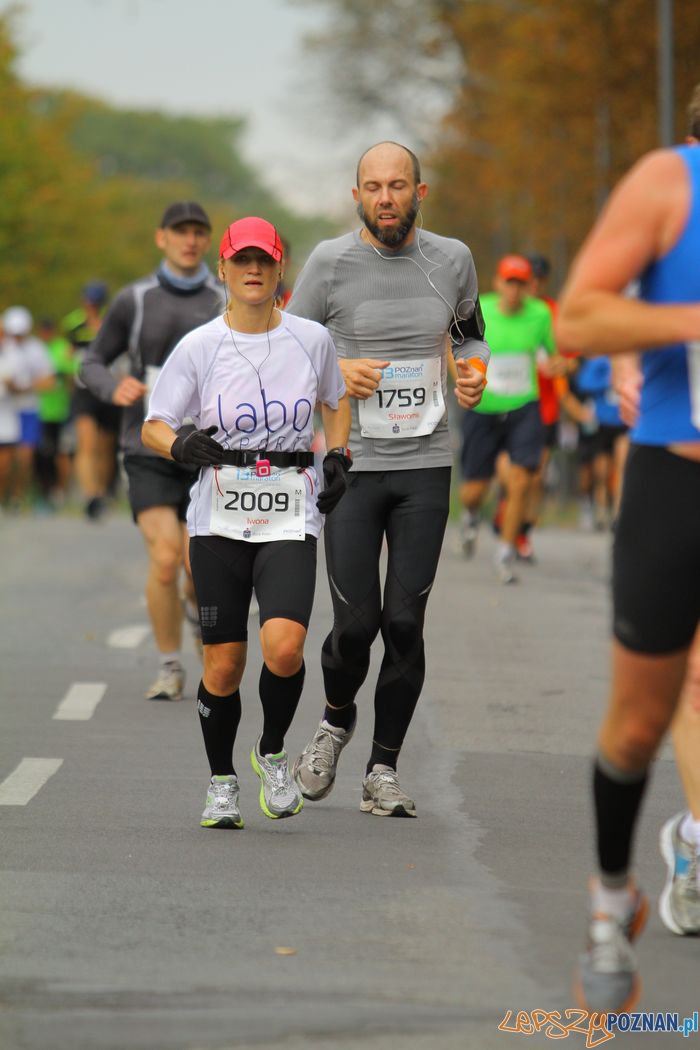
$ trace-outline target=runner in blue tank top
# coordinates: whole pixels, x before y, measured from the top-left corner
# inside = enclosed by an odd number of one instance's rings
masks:
[[[700,589],[688,585],[700,574],[700,380],[695,371],[700,338],[700,270],[695,263],[700,251],[700,150],[688,146],[654,152],[641,159],[616,189],[576,260],[563,293],[558,331],[562,344],[585,354],[620,354],[642,351],[644,379],[638,420],[633,432],[613,553],[613,668],[609,705],[600,732],[593,780],[599,871],[593,882],[588,946],[580,960],[577,988],[582,1005],[591,1011],[628,1011],[640,994],[633,941],[644,926],[648,905],[630,877],[631,842],[651,763],[677,708],[700,615]],[[679,819],[675,819],[663,830],[673,872],[665,894],[668,912],[672,900],[686,927],[700,923],[697,901],[697,855],[700,842],[686,843],[679,837]],[[639,299],[624,297],[627,284],[641,275]]]

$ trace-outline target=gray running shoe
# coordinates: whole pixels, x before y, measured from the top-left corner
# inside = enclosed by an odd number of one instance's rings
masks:
[[[463,556],[467,559],[471,559],[475,555],[478,532],[478,519],[472,519],[470,516],[462,519],[460,526],[460,533],[461,545]]]
[[[265,815],[273,819],[290,817],[300,812],[303,807],[303,798],[289,770],[287,752],[283,751],[275,755],[260,755],[257,742],[251,752],[251,766],[261,781],[259,800],[260,807]]]
[[[348,730],[332,726],[326,721],[322,719],[313,737],[296,760],[293,767],[293,774],[304,798],[315,802],[325,798],[333,788],[340,754],[353,736],[355,724]]]
[[[497,553],[494,562],[498,577],[501,583],[506,584],[514,584],[518,582],[518,578],[514,571],[514,555],[504,555]]]
[[[178,661],[169,661],[161,666],[156,680],[145,695],[146,699],[153,700],[170,700],[174,701],[182,699],[185,676],[185,672]]]
[[[623,1012],[630,1011],[638,999],[641,987],[637,972],[637,963],[632,943],[644,928],[648,912],[648,899],[637,891],[634,904],[627,920],[621,921],[609,915],[594,914],[590,920],[587,951],[580,956],[578,973],[575,988],[579,1004],[590,1012]]]
[[[415,802],[400,788],[397,772],[389,766],[377,766],[363,779],[361,810],[379,816],[406,817],[416,817]]]
[[[244,825],[238,806],[239,794],[239,785],[236,775],[214,775],[211,779],[207,793],[206,804],[200,823],[203,828],[243,829]]]
[[[659,914],[666,927],[674,933],[680,935],[700,935],[700,887],[698,865],[698,855],[695,847],[687,843],[680,837],[679,830],[685,814],[680,813],[665,823],[660,834],[660,849],[667,866],[666,883],[659,899]]]

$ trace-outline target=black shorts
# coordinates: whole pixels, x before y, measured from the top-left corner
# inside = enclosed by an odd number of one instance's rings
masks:
[[[104,431],[117,434],[119,430],[121,409],[116,405],[102,401],[85,388],[78,388],[73,392],[72,407],[72,415],[74,419],[83,416],[88,416],[95,420],[98,427]]]
[[[556,447],[558,443],[559,423],[557,422],[544,424],[544,448],[550,450]]]
[[[260,609],[260,625],[273,618],[282,618],[298,622],[307,629],[311,613],[315,589],[317,540],[308,534],[304,541],[282,541],[254,543],[217,536],[195,536],[190,538],[190,560],[199,609],[203,644],[212,644],[247,641],[248,636],[248,615],[253,587]]]
[[[700,463],[676,455],[661,447],[632,445],[626,465],[620,513],[615,532],[613,551],[613,632],[616,639],[628,649],[645,654],[664,654],[684,649],[690,645],[700,618]]]
[[[616,441],[627,432],[627,427],[602,424],[592,433],[585,434],[581,432],[579,436],[578,457],[580,462],[585,464],[590,462],[599,455],[612,456]]]
[[[462,421],[461,471],[463,480],[484,480],[493,477],[498,454],[504,450],[509,454],[510,462],[534,472],[539,466],[544,446],[544,427],[540,413],[539,402],[533,401],[515,410],[500,414],[469,411],[464,413]]]
[[[124,466],[128,479],[128,496],[134,522],[141,512],[152,507],[166,506],[175,508],[179,520],[185,521],[188,507],[190,490],[197,477],[198,469],[186,467],[158,457],[144,456],[136,454],[125,454],[124,459]]]

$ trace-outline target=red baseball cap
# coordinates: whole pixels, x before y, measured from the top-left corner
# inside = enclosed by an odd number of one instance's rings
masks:
[[[513,254],[505,256],[499,261],[497,268],[497,275],[505,280],[517,280],[527,283],[532,279],[532,267],[528,259],[523,256]]]
[[[247,217],[236,221],[229,226],[222,237],[220,248],[220,257],[227,259],[232,257],[238,252],[249,247],[257,247],[264,251],[279,263],[283,257],[283,246],[279,235],[275,227],[267,221],[258,217]]]

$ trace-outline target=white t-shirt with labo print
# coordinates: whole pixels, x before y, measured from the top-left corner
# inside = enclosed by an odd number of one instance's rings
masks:
[[[313,436],[314,411],[317,401],[335,409],[345,390],[334,343],[327,329],[318,323],[283,313],[281,325],[265,334],[246,334],[230,330],[221,316],[187,334],[177,345],[163,366],[150,398],[146,420],[161,420],[176,430],[188,419],[200,430],[216,425],[215,439],[226,448],[277,451],[309,451]],[[214,467],[203,468],[192,488],[187,521],[189,535],[210,535],[210,516]],[[306,533],[319,537],[323,519],[316,506],[320,483],[313,466],[304,471],[306,491]]]

